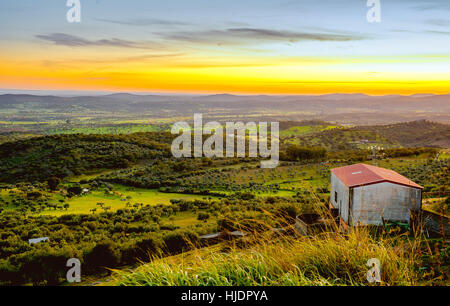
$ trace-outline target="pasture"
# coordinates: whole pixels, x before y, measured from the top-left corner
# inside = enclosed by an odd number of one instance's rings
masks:
[[[190,200],[201,199],[204,197],[197,195],[167,193],[163,193],[153,189],[147,189],[135,188],[118,185],[113,185],[114,187],[112,191],[95,190],[85,195],[78,196],[71,198],[65,201],[71,206],[66,210],[46,210],[41,213],[43,215],[49,215],[58,216],[68,214],[87,214],[94,213],[90,210],[96,209],[96,213],[104,211],[97,203],[103,203],[103,207],[110,207],[109,211],[116,211],[119,209],[128,208],[132,208],[137,204],[140,206],[163,204],[170,204],[170,199],[182,200]],[[60,196],[56,196],[55,203]]]

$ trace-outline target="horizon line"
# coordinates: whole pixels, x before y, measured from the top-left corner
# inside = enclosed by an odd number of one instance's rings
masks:
[[[407,97],[423,95],[432,96],[441,96],[450,95],[450,92],[441,94],[421,92],[422,93],[406,94],[382,94],[378,95],[374,94],[369,94],[361,92],[350,93],[340,92],[335,92],[315,94],[278,94],[256,93],[231,93],[227,92],[209,93],[170,92],[135,91],[124,91],[94,90],[45,90],[33,89],[29,90],[23,89],[18,89],[0,88],[0,95],[23,95],[46,96],[76,97],[87,96],[104,96],[124,94],[143,96],[207,96],[240,96],[244,97],[259,96],[279,97],[286,96],[314,96],[345,95],[361,95],[373,97],[398,96],[402,96]]]

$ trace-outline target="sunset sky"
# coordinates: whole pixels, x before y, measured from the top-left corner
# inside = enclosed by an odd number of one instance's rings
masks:
[[[225,1],[209,0],[128,0],[82,0],[82,23],[68,23],[66,19],[66,0],[0,0],[0,88],[24,90],[87,90],[133,92],[159,92],[258,94],[315,94],[332,93],[405,94],[425,93],[448,94],[450,86],[450,0],[381,0],[382,23],[369,23],[366,18],[367,8],[365,0],[229,0]]]

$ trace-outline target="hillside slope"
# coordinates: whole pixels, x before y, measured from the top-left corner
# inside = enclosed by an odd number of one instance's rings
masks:
[[[403,286],[425,284],[427,280],[419,272],[417,268],[421,266],[421,253],[419,243],[408,244],[408,242],[393,238],[381,238],[377,241],[364,230],[355,230],[346,236],[339,234],[310,237],[285,237],[276,241],[266,241],[263,237],[256,238],[259,242],[247,244],[241,242],[241,247],[230,245],[224,246],[222,250],[216,248],[199,250],[178,256],[156,260],[133,271],[117,271],[108,285],[135,286],[297,286],[368,285],[366,276],[368,259],[378,258],[383,268],[381,272],[382,285],[393,286]],[[409,251],[414,248],[414,252]]]
[[[375,132],[380,134],[387,138],[399,143],[404,147],[429,146],[450,147],[450,125],[427,121],[428,120],[421,120],[419,121],[408,122],[389,125],[379,126],[359,127],[358,130],[365,131]]]
[[[450,147],[450,125],[423,120],[387,125],[363,126],[351,127],[343,127],[323,130],[319,132],[302,135],[291,135],[285,139],[289,142],[297,143],[306,146],[310,145],[317,146],[322,146],[333,151],[355,149],[366,147],[374,144],[389,148],[392,147],[439,147],[446,148]]]
[[[126,167],[143,159],[154,158],[160,156],[168,156],[169,152],[168,142],[171,138],[171,134],[161,133],[139,133],[128,135],[84,135],[80,134],[68,135],[59,135],[33,138],[0,144],[0,182],[14,183],[25,181],[44,181],[53,176],[62,178],[79,174],[96,169],[117,169]]]

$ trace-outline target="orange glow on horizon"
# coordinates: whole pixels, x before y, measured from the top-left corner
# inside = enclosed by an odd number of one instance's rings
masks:
[[[209,93],[252,94],[284,94],[288,95],[301,94],[362,93],[373,95],[401,94],[406,95],[421,93],[449,94],[450,77],[448,72],[424,73],[413,74],[408,72],[387,71],[377,72],[366,72],[362,66],[371,61],[352,58],[305,58],[285,59],[273,58],[270,62],[265,58],[204,59],[184,57],[175,57],[152,59],[131,59],[127,61],[116,61],[112,59],[79,61],[75,60],[59,59],[44,61],[38,57],[23,61],[0,58],[0,88],[8,89],[39,90],[85,90],[127,92]]]

